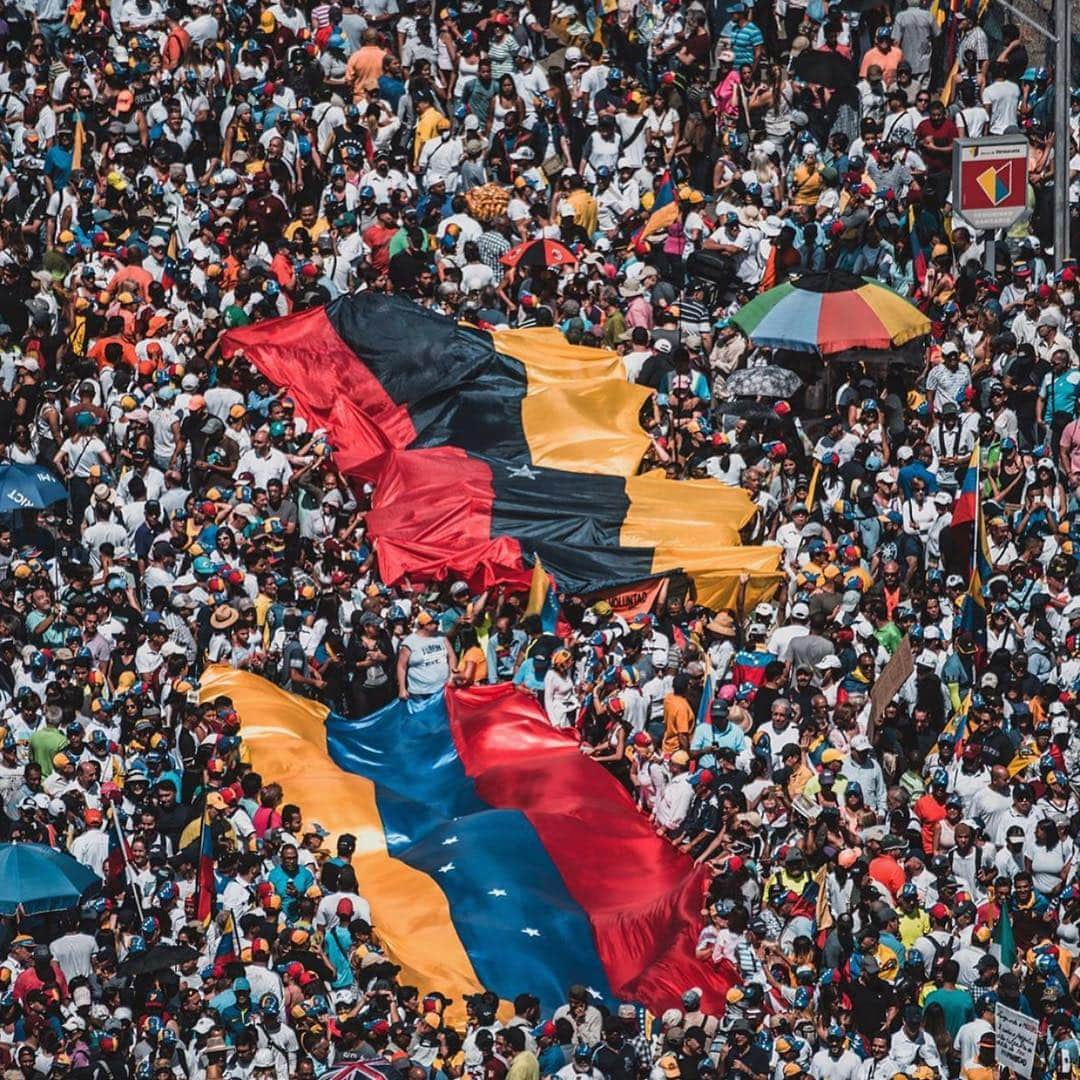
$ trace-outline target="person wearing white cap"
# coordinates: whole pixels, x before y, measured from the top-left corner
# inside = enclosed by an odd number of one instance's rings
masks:
[[[776,655],[777,659],[785,663],[789,660],[790,645],[793,639],[810,635],[808,623],[810,613],[809,606],[804,600],[797,600],[792,605],[790,611],[790,622],[779,626],[774,630],[768,641],[768,651]]]
[[[932,503],[935,516],[927,531],[925,539],[925,553],[928,567],[935,567],[941,564],[941,540],[942,534],[951,524],[951,510],[953,502],[953,496],[947,491],[938,491],[929,502]]]
[[[861,786],[866,804],[880,815],[886,811],[886,786],[881,767],[872,755],[873,746],[865,734],[860,733],[851,740],[849,757],[842,767],[842,773],[850,781],[857,781]]]

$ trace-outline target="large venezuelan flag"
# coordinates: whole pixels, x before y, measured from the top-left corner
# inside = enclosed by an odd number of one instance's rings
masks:
[[[730,978],[693,956],[708,874],[658,837],[620,784],[601,766],[581,755],[572,737],[549,726],[532,697],[506,684],[448,692],[417,709],[398,702],[362,720],[345,720],[254,675],[215,665],[207,670],[200,689],[205,698],[228,694],[237,709],[255,769],[283,784],[291,800],[332,833],[353,832],[358,838],[355,866],[362,894],[370,901],[377,933],[409,984],[446,993],[461,1004],[463,994],[489,988],[505,1001],[525,991],[537,994],[547,1011],[563,1002],[568,985],[582,982],[601,1000],[639,1000],[655,1012],[677,1004],[684,989],[702,986],[707,1010],[721,1012]]]
[[[755,511],[746,493],[709,480],[671,482],[658,473],[636,474],[650,440],[638,421],[649,390],[626,382],[620,357],[604,350],[569,347],[557,329],[488,332],[457,324],[399,297],[362,292],[317,309],[235,330],[227,334],[226,353],[242,348],[259,369],[288,390],[309,423],[326,429],[343,472],[375,483],[374,506],[365,519],[369,535],[376,538],[380,574],[389,583],[465,576],[479,589],[501,581],[528,589],[534,552],[564,591],[588,591],[680,569],[694,577],[703,604],[733,607],[740,573],[750,574],[746,600],[755,602],[779,584],[777,548],[739,548],[739,532]]]

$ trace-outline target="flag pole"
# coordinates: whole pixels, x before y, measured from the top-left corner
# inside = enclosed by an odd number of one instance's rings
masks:
[[[113,806],[111,810],[113,822],[119,844],[122,859],[124,864],[125,878],[132,891],[141,922],[145,917],[141,899],[138,888],[132,876],[126,841],[121,829],[117,808]]]
[[[976,454],[975,463],[976,474],[975,481],[975,501],[970,571],[968,584],[969,588],[979,572],[978,565],[980,531],[980,520],[982,512],[981,499],[981,440],[977,439],[975,445]]]

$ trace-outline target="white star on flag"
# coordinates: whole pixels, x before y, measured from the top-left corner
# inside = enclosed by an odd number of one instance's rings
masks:
[[[451,861],[439,867],[438,871],[440,874],[444,874],[454,870],[456,865]]]
[[[456,836],[450,836],[443,840],[442,845],[445,846],[449,846],[457,843],[459,838],[455,835]]]
[[[602,994],[590,986],[586,988],[588,994],[592,997],[597,1000],[602,1000],[603,996]]]
[[[488,891],[488,895],[495,897],[503,897],[507,896],[507,891],[503,889],[494,888]]]
[[[539,474],[526,463],[522,466],[508,468],[508,476],[516,478],[522,478],[531,480],[536,478]]]
[[[526,935],[532,937],[537,937],[541,936],[540,931],[534,928],[530,927],[524,927],[521,932]]]

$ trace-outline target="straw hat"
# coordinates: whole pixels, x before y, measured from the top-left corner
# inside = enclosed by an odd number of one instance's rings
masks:
[[[706,624],[706,630],[719,636],[732,637],[736,635],[736,626],[733,617],[726,611],[720,611],[710,620]]]
[[[236,609],[229,605],[222,605],[215,610],[211,616],[210,621],[212,628],[219,630],[226,629],[234,624],[238,620],[239,615]]]

